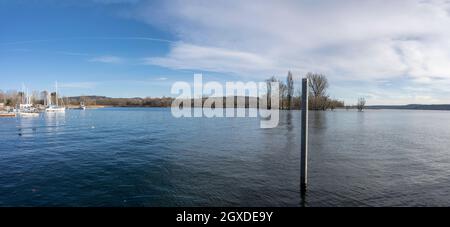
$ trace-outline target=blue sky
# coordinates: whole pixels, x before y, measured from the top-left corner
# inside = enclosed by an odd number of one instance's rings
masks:
[[[102,95],[114,97],[124,97],[171,96],[170,87],[174,81],[193,81],[193,73],[203,73],[205,80],[226,81],[261,81],[273,75],[283,79],[290,69],[297,80],[310,71],[326,74],[330,81],[329,95],[352,105],[361,96],[366,97],[369,104],[444,103],[450,103],[450,30],[450,4],[441,0],[357,1],[306,0],[302,1],[182,1],[104,0],[59,1],[53,0],[34,1],[18,0],[0,0],[0,90],[19,89],[24,82],[30,90],[50,89],[57,79],[62,95]]]

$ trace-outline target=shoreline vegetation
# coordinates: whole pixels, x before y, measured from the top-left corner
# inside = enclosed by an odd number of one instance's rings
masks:
[[[450,111],[450,104],[408,104],[406,105],[377,105],[365,106],[365,109],[372,110],[390,110],[388,109],[395,110],[437,110]],[[126,107],[133,108],[169,108],[172,106],[156,106],[134,105],[135,106],[127,105],[87,105],[88,110],[89,109],[108,108],[112,107],[123,108],[128,108]],[[357,110],[357,106],[353,106],[349,107],[341,107],[335,108],[342,110],[352,109],[353,110]],[[75,109],[79,107],[78,105],[68,105],[67,108],[70,109]],[[299,110],[302,108],[295,108],[291,110]],[[241,108],[250,108],[247,106],[245,107],[238,107]],[[194,103],[194,100],[190,101]],[[223,99],[226,100],[225,96]],[[192,107],[197,107],[193,105]],[[237,106],[233,108],[238,108]],[[248,99],[248,97],[245,98]]]
[[[64,97],[63,99],[66,104],[66,108],[71,109],[79,108],[80,100],[84,100],[87,109],[93,109],[113,107],[143,107],[149,108],[158,107],[167,108],[171,107],[172,101],[175,99],[170,97],[139,98],[141,97],[129,98],[115,98],[103,96],[94,96],[82,96]],[[450,104],[409,104],[405,105],[369,105],[364,107],[365,109],[374,110],[392,109],[393,110],[439,110],[450,111]],[[235,96],[233,97],[222,97],[222,101],[225,105],[227,98],[234,98],[234,108],[249,108],[249,101],[258,103],[258,97],[240,97]],[[292,110],[300,110],[300,97],[294,97],[293,100]],[[12,107],[16,104],[11,105],[11,102],[4,102],[0,99],[0,111],[8,108],[6,107]],[[357,110],[358,108],[356,104],[351,106],[341,106],[331,109],[352,110]],[[238,106],[236,101],[239,98],[245,99],[245,106]],[[200,107],[194,105],[195,100],[191,98],[191,107]],[[42,105],[42,100],[36,100],[35,105]],[[202,101],[204,104],[206,97]],[[286,108],[279,108],[282,109],[289,110]],[[219,97],[213,98],[218,99]]]
[[[266,93],[259,97],[240,96],[220,97],[203,97],[201,102],[196,99],[190,99],[191,107],[194,107],[203,107],[207,99],[214,102],[213,108],[221,103],[223,108],[231,97],[234,99],[232,106],[235,108],[259,108],[260,101],[264,101],[265,105],[268,109],[272,109],[271,96],[272,92],[270,84],[273,82],[279,83],[279,101],[278,108],[283,110],[300,109],[301,105],[301,91],[294,89],[294,82],[292,73],[289,71],[286,78],[286,82],[279,80],[274,76],[266,80],[267,88]],[[129,98],[114,98],[103,96],[91,95],[93,96],[81,96],[63,97],[59,100],[66,108],[77,108],[82,104],[88,108],[115,107],[171,107],[175,98],[171,97],[149,97],[143,98],[139,97]],[[327,95],[326,90],[328,87],[328,82],[325,75],[309,73],[306,75],[310,80],[309,86],[311,91],[308,102],[311,110],[323,110],[339,108],[344,108],[344,102],[332,99]],[[22,91],[11,90],[6,92],[0,91],[0,104],[3,100],[3,107],[9,107],[8,109],[16,108],[23,103],[27,95]],[[47,97],[50,97],[52,102],[56,102],[56,93],[47,91],[35,91],[30,95],[31,101],[35,106],[43,106]],[[185,100],[185,103],[189,103],[189,100]],[[295,95],[295,90],[298,95]]]
[[[264,102],[268,109],[272,109],[271,102],[271,83],[276,81],[279,85],[279,104],[278,106],[280,110],[301,110],[301,92],[299,88],[295,89],[292,72],[288,71],[286,82],[279,80],[274,76],[266,80],[267,90],[265,94],[260,97],[239,96],[217,97],[203,97],[201,102],[197,99],[183,100],[185,104],[190,102],[191,107],[203,107],[207,99],[209,99],[209,103],[213,103],[211,107],[215,109],[215,105],[222,103],[222,106],[216,106],[219,108],[226,108],[227,99],[233,99],[232,103],[233,108],[259,108],[260,101]],[[347,105],[342,101],[330,98],[327,92],[329,85],[326,75],[314,73],[308,73],[304,76],[308,78],[309,96],[308,101],[310,110],[322,111],[338,109],[344,109],[348,110],[353,109],[360,111],[367,109],[377,110],[382,109],[419,110],[450,110],[450,104],[431,104],[427,105],[423,104],[393,105],[375,105],[367,106],[366,101],[364,97],[359,97],[355,105]],[[171,97],[149,97],[143,98],[139,97],[129,98],[115,98],[104,96],[91,95],[89,96],[81,96],[63,97],[59,99],[67,109],[78,109],[82,103],[89,109],[93,109],[109,107],[171,107],[175,98]],[[6,111],[14,109],[24,102],[26,95],[23,91],[19,91],[11,90],[6,92],[0,91],[0,111]],[[34,91],[30,97],[33,104],[38,107],[44,107],[46,98],[50,95],[53,103],[56,99],[56,93],[45,91]]]

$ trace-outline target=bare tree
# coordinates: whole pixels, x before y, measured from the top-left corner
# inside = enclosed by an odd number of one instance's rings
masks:
[[[55,92],[51,92],[50,95],[50,99],[51,103],[55,104],[57,101],[57,93]]]
[[[5,103],[6,103],[6,95],[1,89],[0,91],[0,102]]]
[[[25,102],[25,100],[26,96],[24,92],[23,91],[19,91],[21,92],[18,92],[18,95],[17,100],[18,100],[16,104],[17,105],[26,103]]]
[[[344,101],[340,101],[335,99],[331,99],[329,102],[329,105],[328,105],[331,110],[333,110],[337,108],[344,108],[345,106],[345,105]]]
[[[286,84],[287,88],[287,107],[290,111],[292,108],[292,101],[294,90],[294,83],[292,74],[289,70],[288,72]]]
[[[365,98],[363,97],[362,97],[358,99],[357,106],[358,111],[360,111],[360,112],[364,110],[366,102]]]
[[[287,85],[280,81],[279,84],[279,91],[280,95],[279,98],[280,102],[278,103],[282,104],[280,106],[281,109],[285,109],[286,106],[285,103],[287,95]]]
[[[8,91],[4,93],[5,98],[4,96],[5,105],[8,106],[15,106],[18,102],[19,104],[20,99],[17,91],[13,90],[8,90]]]
[[[271,86],[271,82],[278,82],[278,80],[274,77],[276,76],[272,76],[272,77],[266,80],[267,92],[267,108],[270,109],[271,109],[271,92],[272,94]]]
[[[308,101],[309,101],[310,107],[312,110],[325,110],[329,108],[329,103],[330,99],[326,93],[326,89],[328,88],[328,80],[323,74],[307,73],[306,77],[308,78],[309,83],[308,85],[310,89],[310,97]]]
[[[327,78],[322,74],[311,73],[307,73],[306,77],[307,77],[309,81],[309,85],[312,96],[317,97],[323,97],[327,96],[326,94],[326,90],[328,87],[329,86]]]
[[[50,104],[48,103],[47,102],[48,96],[48,92],[44,90],[45,91],[41,91],[40,94],[40,99],[44,101],[43,102],[42,104],[46,106]]]
[[[40,94],[39,96],[39,91],[36,91],[36,90],[32,92],[31,99],[32,99],[31,102],[35,104],[37,104],[40,100],[40,96],[39,98]]]

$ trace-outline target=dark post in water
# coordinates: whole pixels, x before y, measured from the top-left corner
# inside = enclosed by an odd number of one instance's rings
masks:
[[[302,101],[301,106],[302,104],[301,129],[301,144],[300,175],[300,184],[301,192],[303,195],[306,190],[307,180],[307,162],[308,144],[307,146],[308,140],[308,79],[303,77],[302,82]]]

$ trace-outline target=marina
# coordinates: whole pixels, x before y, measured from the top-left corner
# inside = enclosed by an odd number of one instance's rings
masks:
[[[31,95],[25,85],[22,85],[22,90],[18,94],[18,100],[16,106],[8,106],[4,104],[6,103],[1,103],[0,108],[0,117],[20,117],[24,118],[39,117],[41,113],[48,114],[64,114],[67,108],[64,103],[63,98],[59,98],[58,87],[57,82],[55,82],[55,92],[51,93],[46,91],[43,100],[39,100],[35,97]],[[86,106],[81,102],[80,105],[77,109],[85,110]],[[43,103],[34,103],[34,101],[38,101]]]

